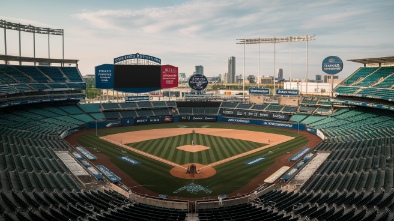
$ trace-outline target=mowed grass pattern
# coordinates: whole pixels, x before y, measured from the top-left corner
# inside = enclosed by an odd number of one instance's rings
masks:
[[[268,132],[286,135],[295,137],[295,139],[222,164],[215,167],[217,172],[215,176],[204,179],[194,181],[194,183],[201,185],[211,190],[212,194],[206,194],[205,192],[191,193],[184,191],[174,194],[173,192],[182,187],[191,183],[193,181],[174,177],[168,172],[172,167],[168,165],[128,150],[123,149],[118,146],[99,139],[93,131],[78,138],[78,142],[94,154],[99,152],[109,157],[112,163],[122,170],[140,184],[146,188],[159,194],[166,194],[171,196],[188,197],[212,197],[217,200],[217,195],[228,194],[236,191],[274,163],[276,158],[290,151],[303,146],[309,141],[305,136],[297,136],[296,132],[274,128],[245,125],[217,123],[208,123],[213,128],[224,128]],[[99,136],[130,131],[155,129],[158,128],[177,128],[178,123],[168,124],[124,127],[104,129],[98,131]],[[132,165],[120,159],[119,156],[128,156],[133,159],[140,161],[142,163],[137,165]],[[259,157],[265,157],[266,161],[252,165],[246,165],[245,162],[251,161]],[[207,123],[181,123],[191,128],[197,128],[207,125]],[[95,149],[89,148],[94,147]]]
[[[208,135],[195,133],[195,134],[190,133],[182,135],[149,140],[135,143],[127,144],[127,145],[148,153],[181,165],[189,163],[211,164],[217,161],[231,157],[266,145],[266,144],[259,143],[243,140]],[[194,141],[195,145],[201,145],[210,147],[210,149],[197,152],[194,153],[177,149],[177,147],[185,145],[191,145],[192,141]]]

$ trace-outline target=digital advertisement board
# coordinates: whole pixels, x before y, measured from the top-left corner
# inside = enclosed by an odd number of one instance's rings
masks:
[[[262,112],[258,111],[246,110],[236,110],[226,109],[222,111],[223,116],[224,115],[231,116],[239,116],[255,118],[261,118],[274,119],[287,121],[290,119],[290,115],[279,113]]]
[[[150,97],[149,99],[149,96],[126,96],[125,98],[125,102],[141,101],[149,101]]]
[[[161,68],[161,88],[170,88],[177,87],[178,85],[178,67],[177,67],[170,65],[162,65]]]
[[[104,64],[95,67],[95,84],[96,88],[103,89],[112,89],[114,85],[114,65],[112,64]]]
[[[119,91],[135,93],[140,93],[176,87],[178,86],[178,67],[170,65],[133,65],[119,64],[115,65],[111,64],[104,64],[95,67],[95,78],[96,88],[101,89],[113,89]]]
[[[161,85],[161,65],[115,65],[114,68],[115,72],[114,79],[114,88],[155,88],[160,89]]]
[[[276,92],[277,95],[298,95],[299,91],[298,93],[298,90],[281,89],[277,89]]]
[[[266,94],[270,94],[270,89],[266,88],[249,88],[249,94],[255,94],[259,95]]]

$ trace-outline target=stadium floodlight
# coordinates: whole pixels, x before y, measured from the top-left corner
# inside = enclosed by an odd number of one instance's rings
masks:
[[[21,52],[21,32],[24,32],[33,33],[33,53],[35,59],[35,34],[44,34],[48,35],[48,58],[50,58],[50,35],[53,35],[62,36],[62,57],[64,61],[64,29],[54,29],[50,28],[38,27],[31,25],[24,25],[19,23],[15,23],[0,19],[0,28],[4,28],[4,39],[5,51],[5,55],[7,55],[7,44],[6,31],[7,29],[12,30],[18,31],[19,33],[19,57],[22,57]]]
[[[245,77],[245,45],[250,44],[259,44],[259,63],[260,61],[260,44],[274,44],[274,88],[273,93],[277,92],[276,91],[275,79],[276,75],[275,73],[276,71],[276,43],[290,42],[301,42],[306,41],[306,93],[307,93],[308,71],[308,42],[314,40],[315,40],[315,35],[305,35],[303,36],[294,36],[284,37],[262,38],[253,38],[245,39],[247,38],[240,39],[236,39],[236,44],[243,44],[244,46],[244,61],[243,74]],[[259,65],[259,74],[258,79],[260,82],[260,62]]]

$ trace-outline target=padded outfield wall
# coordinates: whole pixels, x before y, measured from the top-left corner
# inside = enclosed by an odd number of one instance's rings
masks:
[[[135,125],[148,124],[166,123],[175,122],[216,122],[233,123],[246,124],[284,128],[296,130],[307,130],[307,127],[303,124],[287,122],[288,121],[276,121],[257,119],[238,118],[230,117],[225,117],[221,115],[216,116],[208,115],[182,115],[178,116],[165,116],[143,117],[130,118],[118,120],[107,120],[95,122],[90,122],[86,124],[86,129],[104,128]],[[307,131],[316,134],[309,130]]]

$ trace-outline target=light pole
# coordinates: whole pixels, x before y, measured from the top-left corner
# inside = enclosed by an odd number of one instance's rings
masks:
[[[275,44],[278,43],[286,42],[290,42],[292,48],[292,42],[299,42],[306,41],[306,69],[307,67],[306,74],[306,80],[308,77],[308,41],[316,40],[314,38],[315,35],[305,35],[303,36],[294,36],[286,37],[262,38],[258,38],[244,39],[246,38],[240,39],[235,39],[237,40],[236,44],[243,44],[244,46],[244,60],[245,58],[245,44],[259,44],[259,57],[260,55],[260,44],[263,43],[273,43],[274,45],[274,77],[275,79],[276,65],[276,48]],[[275,80],[274,82],[274,90],[276,89]],[[260,56],[259,59],[260,61]]]
[[[244,40],[244,48],[243,63],[243,103],[245,103],[245,55],[246,43]]]
[[[261,45],[259,40],[259,54],[258,69],[258,85],[257,83],[258,87],[259,89],[260,87],[260,45]]]

